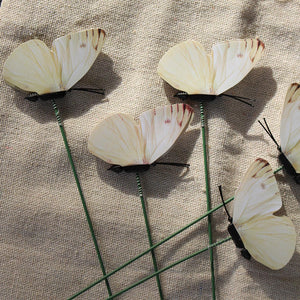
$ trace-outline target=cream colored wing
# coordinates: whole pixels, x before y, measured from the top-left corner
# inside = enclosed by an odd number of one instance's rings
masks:
[[[179,137],[185,130],[187,128],[193,117],[193,111],[190,106],[181,103],[158,108],[153,110],[150,110],[141,114],[140,119],[141,130],[143,139],[146,146],[145,151],[145,156],[147,163],[151,164],[168,151]]]
[[[62,69],[61,78],[62,76],[62,81],[65,91],[69,89],[74,85],[86,74],[91,67],[101,50],[105,37],[105,32],[100,29],[91,29],[67,35],[54,40],[52,47],[53,51],[56,53],[57,57]]]
[[[26,42],[17,47],[11,54],[6,61],[3,68],[3,76],[6,82],[10,85],[26,91],[38,93],[40,95],[53,92],[61,91],[62,87],[60,78],[60,67],[53,52],[40,40],[34,39]]]
[[[131,116],[124,114],[115,114],[101,122],[93,129],[88,140],[88,148],[91,153],[109,163],[124,166],[140,164],[144,164],[144,146],[139,125],[136,122]]]
[[[213,89],[215,94],[218,95],[229,89],[238,83],[247,75],[257,62],[260,58],[264,49],[264,44],[260,40],[256,39],[247,39],[243,40],[236,40],[218,43],[212,47],[214,77],[213,80]]]
[[[247,222],[254,217],[265,215],[269,215],[281,208],[282,203],[277,183],[272,170],[268,162],[260,158],[258,158],[249,168],[236,192],[233,209],[233,221],[234,225],[238,226]]]
[[[287,216],[277,217],[273,215],[266,216],[259,216],[251,219],[246,223],[240,226],[235,226],[246,248],[254,259],[273,270],[277,270],[283,268],[291,259],[295,250],[296,240],[296,235],[295,228],[291,220]]]
[[[282,151],[286,156],[292,165],[295,169],[297,173],[300,173],[300,87],[299,83],[293,83],[289,88],[286,96],[281,118],[280,138]]]
[[[158,67],[158,74],[167,82],[176,89],[187,92],[189,94],[212,94],[212,78],[213,74],[211,56],[206,53],[202,45],[198,42],[190,40],[176,45],[166,52],[159,62]]]

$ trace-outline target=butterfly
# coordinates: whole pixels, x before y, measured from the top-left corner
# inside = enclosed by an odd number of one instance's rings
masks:
[[[93,64],[101,50],[105,39],[105,32],[101,29],[91,29],[74,33],[58,38],[53,41],[52,47],[50,50],[43,41],[36,39],[30,40],[20,45],[10,54],[5,63],[3,69],[3,76],[5,80],[9,85],[32,93],[25,99],[36,101],[39,99],[46,100],[63,97],[88,71]],[[79,88],[74,88],[71,90],[81,90],[103,94],[103,90],[99,89]]]
[[[284,166],[288,174],[292,175],[297,183],[300,184],[300,85],[297,83],[293,83],[289,88],[286,95],[281,118],[280,131],[280,145],[278,144],[270,130],[265,118],[264,119],[265,126],[262,122],[258,121],[260,124],[275,143],[280,153],[279,155],[279,159]]]
[[[170,163],[156,163],[155,161],[168,151],[183,132],[185,131],[192,120],[194,113],[192,107],[182,103],[157,108],[147,111],[141,114],[136,122],[132,116],[122,113],[114,114],[101,122],[93,129],[88,140],[88,148],[91,153],[108,163],[114,165],[109,169],[118,173],[122,171],[131,172],[144,171],[149,169],[151,165],[160,164],[168,164],[182,166],[184,164]]]
[[[273,213],[279,210],[282,206],[282,202],[276,180],[273,172],[268,162],[264,159],[258,158],[252,164],[247,171],[240,185],[235,194],[233,210],[233,217],[230,216],[225,205],[220,186],[221,197],[230,223],[228,230],[237,248],[242,248],[241,252],[242,256],[248,259],[252,257],[257,261],[273,270],[281,269],[287,264],[292,257],[295,250],[296,240],[296,233],[295,228],[291,220],[286,216],[275,216]]]
[[[224,94],[224,92],[238,83],[246,76],[259,60],[264,50],[264,44],[258,39],[239,39],[237,40],[228,41],[218,43],[213,46],[211,54],[207,54],[203,46],[198,41],[189,40],[178,44],[174,46],[166,52],[159,62],[157,71],[159,76],[175,88],[181,91],[174,95],[184,100],[188,98],[192,100],[206,101],[213,100],[219,96],[227,96],[253,106],[244,100],[250,100],[249,98]]]

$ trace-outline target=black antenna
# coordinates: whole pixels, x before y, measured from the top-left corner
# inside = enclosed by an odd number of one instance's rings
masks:
[[[90,88],[72,88],[69,90],[75,90],[88,92],[93,93],[104,95],[105,90],[104,89]]]
[[[258,120],[259,123],[263,128],[269,136],[277,146],[278,150],[281,151],[281,149],[279,145],[273,135],[267,123],[265,118],[263,118],[265,125],[265,126],[263,125],[261,121]]]
[[[233,220],[228,211],[225,203],[224,200],[222,192],[222,188],[221,185],[217,188],[219,188],[219,190],[222,202],[226,212],[228,216],[228,220],[231,224],[232,223],[232,219]]]
[[[235,100],[237,100],[248,105],[252,107],[254,107],[254,105],[253,104],[246,101],[244,100],[253,101],[255,102],[256,101],[255,99],[251,99],[246,97],[237,96],[225,94],[221,94],[221,95],[218,96],[225,96],[231,98]]]
[[[189,168],[190,166],[190,164],[179,163],[165,162],[153,162],[155,163],[150,164],[154,166],[158,164],[161,165],[169,165],[173,166],[184,167]]]

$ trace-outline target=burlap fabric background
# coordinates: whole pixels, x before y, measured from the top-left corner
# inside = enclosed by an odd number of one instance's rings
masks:
[[[4,0],[0,9],[0,47],[1,67],[11,51],[21,43],[33,38],[44,40],[50,46],[54,39],[70,32],[98,26],[108,32],[102,53],[90,71],[77,86],[102,87],[106,89],[106,97],[77,92],[73,92],[57,102],[60,110],[107,271],[111,271],[149,247],[134,174],[115,174],[106,170],[108,165],[87,152],[87,139],[92,128],[110,114],[120,112],[138,115],[148,109],[174,102],[174,90],[160,79],[156,71],[158,61],[169,48],[179,42],[189,39],[201,40],[208,51],[214,42],[236,38],[258,37],[264,41],[267,50],[258,65],[242,82],[232,89],[229,93],[257,99],[255,109],[234,101],[224,99],[205,104],[208,125],[209,161],[213,207],[220,203],[217,186],[222,183],[226,199],[233,196],[243,174],[256,157],[264,157],[275,170],[279,165],[276,148],[257,123],[257,119],[267,118],[275,136],[279,139],[279,126],[282,106],[287,88],[292,82],[299,81],[299,40],[300,30],[299,21],[300,5],[298,0],[286,1],[267,0],[263,1],[130,1],[126,0],[98,1]],[[1,184],[0,221],[1,243],[0,299],[65,299],[102,276],[81,203],[54,114],[49,102],[30,103],[24,99],[24,94],[11,89],[1,78]],[[154,242],[159,241],[200,216],[206,209],[205,186],[199,114],[199,108],[194,103],[195,117],[190,127],[163,160],[189,162],[191,166],[189,171],[166,166],[158,166],[141,175]],[[272,271],[256,262],[243,259],[231,241],[214,249],[217,293],[218,299],[300,299],[300,248],[298,239],[296,252],[288,265],[280,271]],[[208,253],[204,253],[162,274],[161,278],[165,299],[212,299]],[[161,268],[208,245],[206,219],[184,233],[157,249],[158,264]],[[284,211],[293,221],[299,234],[300,229],[299,188],[290,177],[279,173],[277,177],[284,205]],[[150,254],[110,278],[111,289],[115,292],[153,272]],[[118,299],[159,299],[155,278],[123,295]],[[213,215],[214,241],[228,237],[226,215],[222,209]],[[77,299],[105,299],[108,293],[102,282]]]

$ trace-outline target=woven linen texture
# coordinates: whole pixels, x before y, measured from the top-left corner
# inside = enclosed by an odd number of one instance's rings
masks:
[[[156,71],[159,60],[171,46],[188,39],[199,40],[209,52],[212,44],[220,41],[238,38],[259,37],[266,45],[265,53],[259,63],[243,81],[230,90],[231,94],[257,99],[254,109],[226,98],[204,104],[208,123],[208,144],[212,207],[221,204],[217,186],[222,184],[226,199],[232,196],[248,166],[258,157],[266,158],[275,170],[279,165],[276,148],[256,121],[266,117],[275,136],[279,139],[280,119],[284,98],[289,85],[300,80],[299,72],[300,34],[299,17],[300,5],[298,0],[286,1],[267,0],[263,1],[161,1],[97,0],[65,1],[4,0],[0,9],[0,68],[13,49],[29,39],[38,38],[50,46],[54,39],[71,32],[96,27],[104,29],[108,35],[102,52],[89,72],[77,85],[102,88],[106,90],[106,97],[79,92],[73,92],[57,102],[60,111],[107,271],[111,271],[149,247],[134,174],[117,174],[107,171],[108,165],[87,152],[87,139],[92,128],[100,121],[116,112],[129,113],[137,117],[143,111],[178,101],[172,97],[175,90],[161,80]],[[102,276],[81,203],[51,104],[47,102],[32,103],[23,99],[25,94],[8,87],[1,76],[1,142],[0,263],[0,299],[66,299]],[[192,125],[162,160],[191,163],[190,171],[169,166],[158,166],[141,175],[154,244],[200,216],[206,211],[205,187],[199,106],[193,104],[195,115]],[[288,265],[280,271],[271,271],[253,260],[245,261],[231,241],[214,249],[217,299],[299,299],[300,273],[300,250],[298,238],[296,252]],[[208,253],[204,253],[160,275],[166,299],[178,300],[211,299],[211,285]],[[156,250],[159,268],[164,267],[208,245],[207,224],[204,220]],[[290,176],[281,173],[276,176],[284,204],[284,211],[294,222],[298,233],[300,229],[299,188]],[[153,265],[149,254],[110,278],[111,288],[115,292],[153,272]],[[157,286],[154,278],[122,295],[117,299],[159,299]],[[227,237],[227,217],[221,209],[212,216],[214,241]],[[101,283],[82,295],[77,299],[104,299],[108,296],[105,284]]]

